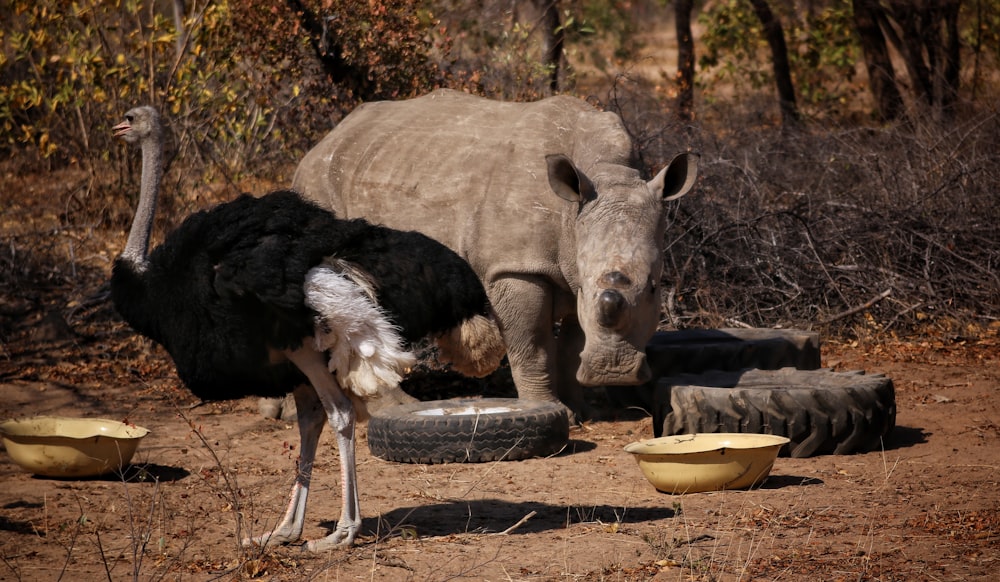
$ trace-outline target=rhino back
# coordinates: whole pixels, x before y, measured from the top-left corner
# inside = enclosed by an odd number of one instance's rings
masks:
[[[294,188],[344,217],[364,217],[397,229],[421,231],[447,245],[469,260],[484,280],[502,273],[533,271],[558,279],[561,259],[574,256],[573,241],[563,236],[575,216],[576,206],[555,196],[548,185],[546,154],[566,153],[584,171],[601,164],[627,165],[631,151],[631,142],[616,115],[600,112],[576,97],[555,97],[532,103],[499,102],[448,90],[439,90],[415,100],[369,103],[353,111],[304,158],[296,173]]]

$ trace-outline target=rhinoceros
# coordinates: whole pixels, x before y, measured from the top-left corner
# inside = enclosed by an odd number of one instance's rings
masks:
[[[584,407],[581,385],[632,385],[646,382],[652,376],[643,351],[659,322],[665,201],[675,200],[690,191],[697,174],[698,155],[683,152],[647,183],[631,164],[632,142],[619,117],[570,96],[557,96],[530,103],[500,102],[449,90],[439,90],[411,100],[366,103],[349,114],[306,155],[295,172],[293,188],[343,217],[361,217],[398,229],[419,231],[445,244],[467,260],[484,283],[499,324],[519,398],[561,401],[578,414]]]

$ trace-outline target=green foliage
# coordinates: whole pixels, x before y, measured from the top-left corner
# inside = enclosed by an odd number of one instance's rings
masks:
[[[105,43],[117,43],[126,24],[119,13],[110,13],[101,31],[94,26],[95,12],[107,9],[99,4],[73,5],[66,11],[54,3],[17,1],[8,10],[9,25],[2,40],[4,59],[2,63],[3,90],[0,94],[0,125],[6,148],[17,144],[34,146],[42,157],[87,149],[90,144],[89,128],[79,126],[75,118],[106,107],[108,103],[135,92],[138,87],[126,73],[128,62],[121,52],[107,49]]]
[[[788,23],[786,30],[790,41],[789,57],[796,85],[797,97],[805,104],[819,105],[835,109],[849,98],[857,89],[850,84],[854,77],[857,60],[861,57],[853,32],[853,18],[849,2],[836,2],[831,6],[820,9],[817,13],[800,18],[791,15],[783,21]]]
[[[827,113],[833,112],[857,92],[858,88],[851,84],[860,53],[854,36],[850,3],[842,0],[831,0],[811,14],[803,14],[791,8],[775,13],[781,22],[788,50],[788,54],[797,96],[801,105]],[[703,51],[699,61],[700,73],[698,79],[700,85],[710,96],[715,88],[727,84],[759,90],[770,87],[773,82],[770,54],[760,22],[748,0],[728,0],[710,5],[698,18],[705,28],[699,49]],[[771,2],[772,8],[780,9],[779,3]]]
[[[747,0],[726,0],[710,5],[698,15],[698,21],[706,28],[702,36],[698,65],[702,72],[698,82],[704,89],[710,89],[713,84],[724,82],[740,83],[748,82],[752,88],[759,89],[770,82],[770,74],[759,55],[766,47],[760,23]]]
[[[563,10],[562,25],[565,35],[565,53],[567,62],[585,63],[609,75],[628,67],[642,48],[642,43],[638,34],[641,20],[648,10],[657,10],[652,1],[645,0],[564,0],[560,4]]]
[[[564,17],[564,25],[567,29],[567,42],[588,43],[593,40],[600,40],[610,42],[613,49],[612,56],[620,61],[633,58],[640,47],[636,38],[637,26],[632,14],[635,7],[634,2],[626,0],[580,0],[573,8],[573,12]],[[573,17],[572,13],[580,14],[579,19]]]
[[[433,42],[430,36],[437,21],[432,12],[413,0],[381,0],[375,3],[364,0],[338,0],[333,2],[312,0],[316,12],[322,15],[328,26],[327,34],[329,39],[336,39],[336,47],[344,61],[350,66],[360,71],[371,86],[371,96],[382,98],[402,98],[416,95],[439,82],[439,69],[429,57]],[[439,47],[444,53],[448,50],[446,44]]]
[[[142,102],[156,105],[167,114],[174,139],[175,162],[195,180],[206,181],[221,175],[234,182],[243,174],[294,163],[338,118],[364,100],[408,97],[445,85],[508,99],[535,99],[547,94],[550,71],[540,62],[537,5],[523,1],[513,13],[505,2],[450,0],[247,0],[189,0],[178,26],[171,3],[148,0],[36,0],[11,0],[8,8],[0,8],[6,26],[0,32],[0,150],[26,152],[47,167],[76,162],[98,175],[114,175],[97,167],[118,166],[126,150],[113,140],[108,129],[129,108]],[[567,55],[585,45],[621,66],[638,51],[637,24],[651,5],[624,0],[567,0],[560,5]],[[561,76],[572,87],[573,74],[568,62]]]
[[[541,15],[532,3],[519,3],[517,11],[510,11],[511,5],[503,2],[454,0],[429,0],[428,4],[439,14],[439,23],[434,35],[446,50],[436,48],[435,53],[444,76],[442,85],[509,100],[527,100],[538,99],[546,94],[551,70],[542,63],[539,24]],[[565,35],[575,34],[581,27],[575,19],[568,26],[564,12],[562,23]]]
[[[155,104],[184,126],[183,138],[200,140],[212,136],[223,146],[257,147],[264,136],[260,132],[275,109],[249,98],[255,87],[253,75],[234,75],[240,69],[252,71],[233,49],[235,32],[227,5],[221,2],[192,3],[192,11],[184,16],[185,35],[181,37],[172,17],[138,1],[110,2],[91,0],[63,6],[61,2],[16,0],[12,9],[13,31],[3,38],[4,61],[0,66],[3,90],[0,94],[0,126],[7,137],[5,148],[30,146],[39,157],[94,162],[114,150],[109,129],[129,107],[144,103]]]
[[[69,3],[53,0],[14,0],[5,11],[0,53],[0,149],[30,152],[50,165],[75,161],[92,168],[122,148],[113,142],[109,129],[129,107],[144,103],[156,105],[169,117],[178,157],[188,171],[220,172],[230,178],[265,162],[286,163],[293,161],[331,125],[329,120],[354,106],[360,98],[411,96],[436,85],[440,75],[429,57],[428,33],[436,21],[430,13],[411,0],[382,1],[350,0],[304,2],[302,12],[293,12],[283,0],[226,1],[200,0],[186,2],[186,12],[176,21],[171,4],[142,0],[85,0]],[[306,12],[317,22],[328,22],[328,38],[337,39],[336,50],[355,83],[332,78],[319,57],[320,31],[304,27]],[[316,133],[301,130],[319,126]]]
[[[551,69],[541,62],[540,55],[533,50],[534,46],[531,28],[519,22],[513,22],[509,30],[500,30],[493,40],[491,49],[484,54],[486,60],[479,62],[474,61],[466,64],[466,69],[456,77],[469,79],[473,92],[486,94],[505,99],[518,100],[532,100],[544,97]]]

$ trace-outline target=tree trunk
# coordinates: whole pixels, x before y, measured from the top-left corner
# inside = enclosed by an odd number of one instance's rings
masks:
[[[541,25],[542,33],[542,62],[549,70],[550,81],[549,86],[551,92],[556,93],[559,88],[559,79],[561,59],[564,42],[564,32],[561,25],[558,0],[535,0],[536,7],[542,11]]]
[[[780,21],[775,17],[766,0],[749,0],[762,24],[767,42],[771,50],[773,66],[783,124],[787,126],[796,124],[799,118],[793,82],[792,82],[786,44]]]
[[[177,36],[175,40],[175,56],[176,62],[180,62],[184,54],[184,50],[187,39],[186,36],[186,29],[184,21],[185,11],[185,7],[184,0],[173,0],[173,17]]]
[[[875,12],[880,9],[877,5],[877,0],[853,0],[854,23],[861,43],[869,79],[870,88],[875,99],[880,119],[884,121],[893,121],[901,115],[903,108],[903,100],[896,83],[895,74],[886,43]]]
[[[883,22],[883,29],[903,56],[916,97],[928,106],[933,106],[933,85],[928,64],[924,59],[923,50],[925,42],[923,35],[929,33],[925,24],[926,12],[923,2],[893,0],[890,4],[892,19],[899,28],[901,34],[897,34],[890,22]],[[930,49],[934,51],[940,49],[932,38]]]
[[[693,0],[675,0],[675,15],[676,33],[678,44],[678,68],[676,79],[678,88],[677,105],[677,112],[680,119],[684,121],[692,121],[694,117],[693,105],[694,63],[695,56],[693,38],[691,28],[691,14],[693,7]]]
[[[942,89],[939,97],[942,108],[947,112],[952,110],[957,100],[960,86],[960,41],[958,27],[958,20],[961,2],[957,0],[946,0],[942,15],[947,36],[944,59],[942,80]]]
[[[914,93],[918,100],[934,110],[935,115],[948,112],[957,99],[960,82],[959,74],[960,60],[960,41],[958,31],[958,15],[962,0],[888,0],[888,8],[877,8],[876,16],[884,34],[903,56]]]

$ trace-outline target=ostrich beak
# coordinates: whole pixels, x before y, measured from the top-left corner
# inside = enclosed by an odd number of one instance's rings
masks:
[[[116,137],[121,137],[131,131],[131,127],[130,122],[126,120],[117,125],[112,128],[113,134]]]

